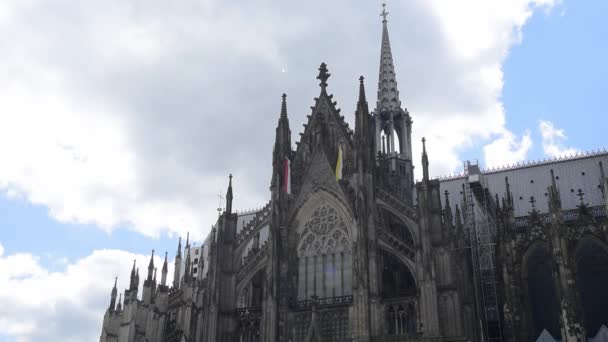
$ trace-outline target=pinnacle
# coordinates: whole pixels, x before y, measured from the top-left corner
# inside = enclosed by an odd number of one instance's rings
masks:
[[[366,102],[365,88],[364,81],[364,77],[362,76],[360,76],[359,80],[360,80],[359,99],[358,98],[359,103],[363,103]]]
[[[286,119],[287,117],[287,107],[286,98],[287,96],[284,92],[282,95],[282,101],[280,117],[282,119]]]

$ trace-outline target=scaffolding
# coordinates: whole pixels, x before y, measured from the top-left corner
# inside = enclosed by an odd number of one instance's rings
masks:
[[[475,300],[480,317],[479,324],[481,342],[502,342],[501,314],[500,315],[496,273],[496,259],[495,246],[496,242],[495,205],[489,193],[487,184],[477,164],[466,162],[464,170],[465,176],[463,205],[464,231],[467,237],[471,252],[473,271]]]

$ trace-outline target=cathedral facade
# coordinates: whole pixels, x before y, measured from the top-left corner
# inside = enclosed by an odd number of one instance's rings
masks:
[[[134,264],[129,287],[117,301],[118,290],[115,284],[104,318],[100,341],[274,342],[347,341],[479,341],[498,340],[521,341],[536,340],[540,326],[557,339],[570,341],[586,339],[584,311],[573,264],[579,245],[572,242],[588,239],[593,256],[608,254],[605,217],[607,202],[596,206],[580,205],[580,220],[564,222],[558,186],[549,178],[546,214],[533,209],[522,218],[517,216],[513,192],[507,187],[499,198],[496,186],[478,181],[492,176],[471,166],[464,175],[447,179],[429,179],[429,158],[423,142],[421,182],[413,181],[412,118],[400,100],[389,37],[387,18],[384,10],[379,79],[375,109],[369,110],[364,80],[361,76],[353,131],[346,122],[328,89],[330,74],[324,62],[318,69],[320,92],[295,147],[291,141],[286,95],[283,95],[274,144],[270,200],[261,210],[239,213],[233,210],[232,176],[226,194],[226,206],[201,248],[192,248],[187,238],[184,249],[179,241],[172,284],[167,284],[167,255],[158,281],[152,258],[139,296],[139,271]],[[557,305],[548,319],[531,304],[528,294],[544,295],[542,289],[528,286],[528,279],[542,273],[541,285],[552,284],[555,295],[540,304]],[[541,260],[532,265],[541,271],[532,273],[522,260]],[[602,195],[608,185],[602,173]],[[492,282],[488,282],[487,265],[491,268]],[[517,176],[511,176],[511,183],[522,182]],[[604,324],[601,314],[594,326]]]

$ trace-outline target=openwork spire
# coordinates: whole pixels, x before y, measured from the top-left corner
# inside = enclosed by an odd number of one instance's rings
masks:
[[[383,4],[383,12],[380,14],[383,18],[382,22],[383,24],[380,65],[378,89],[378,99],[376,111],[381,112],[387,110],[393,110],[401,108],[401,102],[399,98],[399,94],[393,60],[387,25],[387,19],[388,13],[386,10],[386,4]]]

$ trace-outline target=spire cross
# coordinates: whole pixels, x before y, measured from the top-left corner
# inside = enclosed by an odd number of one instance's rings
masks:
[[[383,17],[383,23],[386,23],[387,21],[387,17],[389,13],[389,12],[386,11],[386,3],[383,3],[382,5],[383,9],[380,15],[381,16]]]
[[[584,201],[583,196],[585,195],[583,191],[581,190],[583,189],[578,189],[577,195],[580,199],[581,204],[583,204]]]

